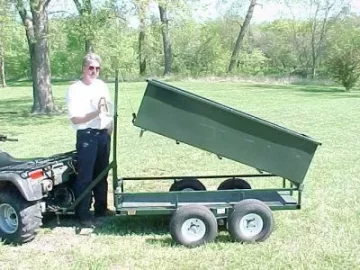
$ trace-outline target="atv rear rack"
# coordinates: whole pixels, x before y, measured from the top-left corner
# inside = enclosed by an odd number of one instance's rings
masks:
[[[24,160],[24,163],[18,163],[10,165],[3,167],[0,168],[0,172],[13,172],[15,171],[20,173],[25,172],[31,170],[31,171],[36,170],[43,169],[50,166],[53,166],[60,163],[69,163],[69,165],[73,167],[72,161],[73,162],[74,161],[74,157],[76,153],[76,151],[69,151],[71,152],[67,152],[59,154],[44,158],[36,158],[29,160]],[[18,160],[16,161],[20,161],[22,160]]]

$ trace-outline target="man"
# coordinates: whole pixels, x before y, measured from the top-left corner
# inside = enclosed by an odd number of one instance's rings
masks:
[[[100,70],[101,59],[98,55],[91,53],[85,56],[83,60],[82,71],[82,78],[70,86],[66,98],[69,117],[73,127],[76,131],[77,169],[77,178],[74,183],[74,193],[77,198],[90,184],[109,164],[110,146],[110,138],[112,130],[112,118],[106,115],[106,109],[110,101],[109,90],[106,84],[98,78]],[[95,203],[94,202],[95,216],[99,217],[107,215],[109,211],[107,208],[107,198],[108,186],[107,175],[94,187],[93,191]],[[92,226],[93,217],[90,212],[91,193],[90,191],[77,206],[75,211],[82,225],[87,226]]]

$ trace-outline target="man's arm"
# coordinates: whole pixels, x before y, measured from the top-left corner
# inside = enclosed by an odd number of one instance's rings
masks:
[[[79,124],[85,123],[99,116],[100,112],[100,110],[96,110],[96,111],[91,112],[85,115],[86,116],[77,117],[73,117],[69,120],[73,121],[71,122],[76,125]]]
[[[84,115],[81,109],[82,100],[80,96],[76,95],[74,95],[73,89],[70,88],[67,94],[66,99],[67,106],[70,120],[74,125],[85,123],[94,119],[98,117],[101,112],[101,107],[100,102],[99,100],[98,108],[94,111],[88,113]]]

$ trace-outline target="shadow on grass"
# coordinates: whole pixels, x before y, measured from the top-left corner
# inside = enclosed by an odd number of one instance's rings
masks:
[[[183,246],[174,242],[170,235],[169,226],[170,220],[170,216],[162,216],[152,215],[150,216],[117,216],[104,218],[100,219],[102,224],[97,226],[92,233],[99,235],[127,236],[131,235],[144,236],[146,243],[154,245],[181,247]],[[53,229],[61,227],[71,228],[75,228],[76,233],[79,234],[81,228],[77,219],[73,215],[60,216],[60,224],[58,224],[55,215],[49,214],[43,218],[43,224],[42,228],[49,229]],[[219,226],[218,230],[218,234],[213,243],[231,243],[232,239],[224,226]]]
[[[185,247],[181,245],[174,242],[170,237],[167,238],[150,238],[145,240],[146,243],[155,245],[168,246],[183,248]],[[218,234],[213,243],[231,243],[233,242],[229,235],[227,234]]]
[[[318,85],[320,86],[312,85],[304,85],[292,84],[288,85],[270,84],[249,84],[248,87],[269,89],[286,90],[298,91],[312,93],[346,93],[343,89],[343,88],[335,86],[325,86]]]
[[[310,93],[323,93],[327,94],[332,93],[345,93],[345,91],[340,88],[336,87],[318,86],[293,86],[294,91],[298,91]]]
[[[63,113],[52,114],[48,115],[38,114],[31,114],[32,100],[30,97],[25,99],[8,99],[5,101],[0,101],[0,122],[6,122],[11,123],[12,126],[21,126],[34,125],[38,126],[39,125],[48,124],[54,121],[52,117],[62,115]]]
[[[139,235],[164,235],[169,233],[169,222],[170,220],[168,216],[134,216],[130,217],[126,216],[123,217],[119,216],[117,217],[111,217],[104,219],[103,224],[96,229],[95,233],[101,234],[112,235],[117,235],[121,236],[134,234]]]
[[[319,97],[319,96],[323,97],[335,99],[342,98],[360,98],[360,92],[358,89],[354,89],[349,92],[344,90],[344,88],[339,86],[332,86],[318,85],[320,86],[312,85],[294,85],[296,84],[288,85],[279,85],[273,84],[275,85],[267,84],[255,84],[247,86],[250,88],[254,88],[254,90],[259,89],[263,89],[286,90],[301,93],[307,96],[312,97],[310,96]]]
[[[94,232],[99,235],[114,235],[119,236],[132,235],[145,236],[145,242],[149,244],[155,245],[166,246],[179,247],[183,248],[183,246],[174,242],[170,235],[169,222],[170,224],[170,216],[158,216],[155,215],[151,216],[138,216],[128,217],[130,216],[108,218],[103,225],[97,228]],[[218,234],[213,243],[228,243],[232,242],[229,234],[224,226],[220,226],[218,229]]]
[[[27,80],[21,81],[9,81],[8,79],[7,84],[7,88],[10,87],[32,87],[32,82]]]
[[[7,87],[32,87],[32,85],[33,85],[31,80],[10,80],[8,81],[7,82]],[[51,85],[69,85],[73,82],[77,80],[77,78],[71,79],[73,78],[65,79],[54,79],[54,77],[51,81]]]
[[[1,100],[0,103],[0,111],[1,113],[8,112],[18,112],[16,113],[23,112],[30,112],[33,102],[32,98],[24,98],[22,99],[11,99]]]
[[[101,235],[117,235],[122,236],[134,234],[139,235],[161,235],[169,233],[169,217],[165,216],[135,216],[131,217],[125,216],[116,216],[112,217],[100,218],[101,225],[98,225],[94,231],[94,233]],[[58,223],[55,214],[47,214],[43,219],[43,228],[52,229],[59,227],[75,227],[80,225],[76,217],[72,215],[60,216],[59,219],[60,223]]]

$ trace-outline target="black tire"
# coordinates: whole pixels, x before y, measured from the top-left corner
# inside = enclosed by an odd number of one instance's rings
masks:
[[[274,228],[274,220],[272,212],[270,208],[266,204],[261,201],[254,199],[246,199],[235,205],[233,209],[230,213],[228,219],[228,230],[231,236],[235,241],[240,242],[261,242],[266,240],[271,234]],[[255,226],[253,228],[249,228],[249,225]],[[247,221],[247,224],[243,223]]]
[[[217,235],[217,221],[213,213],[207,207],[200,205],[186,205],[176,210],[170,221],[170,233],[174,241],[179,244],[189,247],[193,247],[197,246],[214,241]],[[194,230],[190,232],[190,229],[194,229]]]
[[[194,178],[192,179],[183,179],[179,181],[175,181],[171,186],[169,190],[170,191],[197,191],[206,190],[206,188],[198,179]]]
[[[246,181],[242,179],[238,178],[229,178],[221,183],[218,188],[218,190],[222,190],[239,189],[250,189],[252,188],[250,184]]]
[[[252,188],[250,184],[245,180],[238,178],[231,178],[224,180],[219,186],[217,189],[220,190],[224,190],[243,189],[250,189]],[[218,222],[219,226],[225,226],[227,229],[227,219],[219,219]]]
[[[36,202],[29,202],[24,199],[19,192],[12,190],[4,190],[0,192],[0,239],[6,243],[22,244],[30,241],[34,239],[36,231],[42,224],[42,215],[40,205]]]

